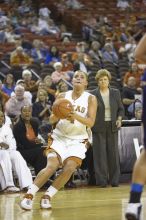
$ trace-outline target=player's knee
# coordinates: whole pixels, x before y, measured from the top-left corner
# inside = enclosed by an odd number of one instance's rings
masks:
[[[57,158],[57,153],[55,152],[50,152],[49,154],[48,152],[47,159],[48,160],[56,160]]]
[[[56,169],[57,169],[59,165],[59,161],[56,159],[58,158],[54,159],[50,160],[52,161],[48,161],[47,165],[45,169],[45,170],[50,171],[56,171]]]

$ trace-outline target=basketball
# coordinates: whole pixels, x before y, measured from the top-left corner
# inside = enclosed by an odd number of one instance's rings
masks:
[[[68,115],[73,109],[73,107],[70,101],[64,98],[59,98],[61,99],[58,99],[53,103],[52,110],[56,117],[57,117],[61,119],[65,119]]]

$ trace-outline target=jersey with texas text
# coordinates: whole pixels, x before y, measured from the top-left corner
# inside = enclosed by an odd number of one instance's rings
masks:
[[[76,120],[73,121],[75,122],[70,122],[70,121],[65,119],[61,119],[57,124],[55,130],[54,128],[53,133],[57,134],[58,135],[67,137],[73,139],[88,139],[87,126],[83,124]],[[80,97],[75,100],[72,99],[72,90],[65,93],[65,98],[69,100],[72,104],[75,112],[79,115],[85,118],[87,117],[88,109],[88,99],[91,94],[87,92],[84,91]]]

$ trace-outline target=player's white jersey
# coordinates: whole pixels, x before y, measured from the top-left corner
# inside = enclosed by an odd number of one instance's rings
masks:
[[[73,139],[88,139],[87,126],[83,124],[76,120],[74,122],[70,122],[70,121],[65,119],[61,119],[57,124],[55,130],[54,128],[53,133],[54,133],[58,135],[67,137]],[[79,115],[85,118],[87,117],[88,107],[88,99],[91,94],[87,92],[84,91],[80,97],[78,99],[74,100],[72,98],[72,90],[65,93],[65,98],[69,100],[72,104],[75,112]]]

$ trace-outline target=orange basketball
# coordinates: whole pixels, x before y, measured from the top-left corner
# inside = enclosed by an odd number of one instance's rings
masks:
[[[53,104],[52,109],[53,112],[56,116],[57,117],[61,119],[65,119],[68,115],[73,109],[73,107],[70,101],[64,98],[59,98],[61,99],[57,99]]]

